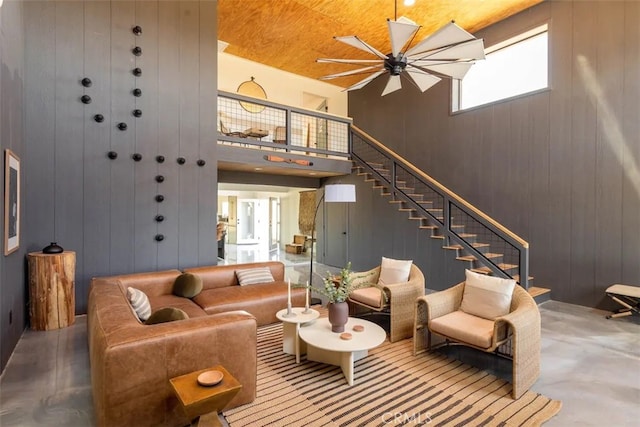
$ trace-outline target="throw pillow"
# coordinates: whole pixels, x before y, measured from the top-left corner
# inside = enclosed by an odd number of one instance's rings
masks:
[[[381,267],[378,282],[379,285],[383,286],[391,284],[406,282],[408,281],[409,276],[412,263],[412,260],[398,260],[382,257]]]
[[[270,267],[259,267],[257,268],[248,269],[240,270],[236,270],[238,281],[241,286],[252,284],[274,282],[274,279],[269,268]]]
[[[173,287],[173,294],[177,296],[188,298],[193,298],[201,292],[203,288],[203,282],[201,277],[197,275],[190,273],[183,273],[175,279]]]
[[[127,295],[130,303],[135,312],[139,319],[143,322],[149,318],[151,314],[151,308],[149,300],[145,293],[135,288],[129,287],[127,290]]]
[[[469,270],[465,270],[465,274],[466,278],[461,306],[460,309],[467,313],[490,320],[509,314],[513,291],[516,284],[515,280],[511,279],[507,279],[476,273]]]
[[[188,315],[182,310],[177,308],[171,307],[166,307],[158,310],[152,313],[150,317],[144,322],[147,325],[169,322],[171,321],[189,319]]]

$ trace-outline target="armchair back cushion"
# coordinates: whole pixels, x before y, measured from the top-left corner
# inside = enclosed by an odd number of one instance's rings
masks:
[[[411,268],[413,261],[411,260],[398,260],[382,257],[380,273],[378,280],[378,284],[382,286],[406,282],[408,281]]]
[[[473,315],[492,321],[498,317],[506,315],[510,312],[513,290],[516,284],[515,280],[511,279],[507,279],[475,273],[469,270],[465,270],[466,280],[460,309],[464,312]]]

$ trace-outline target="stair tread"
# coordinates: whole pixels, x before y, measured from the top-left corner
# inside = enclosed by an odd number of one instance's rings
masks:
[[[528,288],[528,292],[531,296],[535,298],[535,297],[546,294],[551,292],[551,289],[534,286],[532,286]]]
[[[458,244],[453,244],[455,245],[451,245],[443,247],[443,248],[448,249],[452,249],[452,250],[456,249],[459,250],[463,250],[464,248],[463,246]],[[471,246],[475,248],[489,247],[490,245],[491,244],[483,243],[473,243]]]
[[[479,267],[472,269],[472,271],[483,274],[492,274],[492,270],[488,267],[486,267],[482,266],[484,267]],[[516,268],[518,267],[517,265],[504,263],[501,263],[497,264],[500,269],[505,270]]]
[[[465,255],[456,258],[457,260],[466,261],[477,261],[478,259],[476,256],[472,255]],[[484,253],[485,257],[489,259],[501,257],[503,256],[503,254],[493,253]]]

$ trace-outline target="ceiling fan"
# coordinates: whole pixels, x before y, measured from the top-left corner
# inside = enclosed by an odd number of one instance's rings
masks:
[[[404,17],[398,19],[396,15],[394,20],[387,19],[389,33],[391,44],[391,53],[384,54],[354,35],[334,38],[336,40],[375,55],[378,59],[341,59],[319,58],[315,62],[324,63],[338,63],[362,65],[367,64],[365,67],[321,77],[322,81],[336,78],[361,74],[370,75],[345,89],[348,91],[362,88],[382,74],[389,73],[389,79],[383,91],[382,96],[401,89],[401,76],[424,92],[441,80],[441,76],[458,79],[462,79],[476,60],[485,59],[483,40],[475,37],[457,25],[452,21],[412,47],[409,47],[421,26]]]

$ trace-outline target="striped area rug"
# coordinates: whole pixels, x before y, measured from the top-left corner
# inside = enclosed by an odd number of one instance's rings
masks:
[[[282,324],[274,324],[258,328],[258,366],[257,397],[254,402],[223,412],[230,427],[283,426],[375,426],[398,425],[451,426],[537,426],[553,416],[561,409],[561,403],[530,391],[514,401],[510,396],[511,384],[485,372],[442,355],[425,353],[414,357],[412,351],[412,341],[407,339],[392,344],[387,341],[377,348],[369,351],[369,356],[355,363],[355,386],[348,386],[340,368],[309,361],[303,356],[300,364],[295,364],[295,356],[282,353]]]

